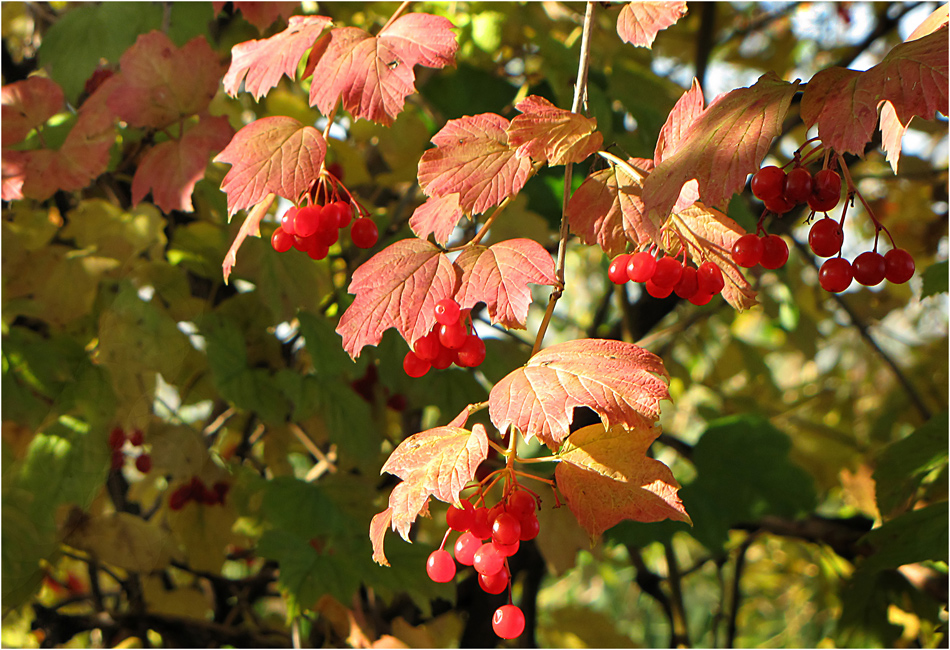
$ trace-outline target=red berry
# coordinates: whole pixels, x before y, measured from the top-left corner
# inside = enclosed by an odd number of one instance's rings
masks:
[[[819,271],[819,281],[822,288],[829,292],[838,293],[843,291],[849,287],[852,281],[852,269],[850,263],[842,258],[838,257],[826,260],[822,265]]]
[[[763,201],[767,201],[778,197],[782,195],[784,191],[786,180],[786,174],[781,168],[774,166],[768,166],[760,169],[753,176],[751,182],[751,190],[756,197]]]
[[[477,367],[484,361],[486,354],[485,343],[474,333],[467,336],[465,343],[457,350],[457,359],[456,363],[461,367]]]
[[[117,471],[121,470],[124,464],[125,456],[123,452],[119,449],[114,449],[111,454],[110,467],[112,471]]]
[[[662,287],[656,284],[651,277],[651,279],[646,281],[645,288],[648,294],[655,298],[661,299],[667,297],[672,293],[673,289],[671,286]]]
[[[485,542],[476,551],[474,557],[474,567],[477,572],[484,575],[492,575],[501,570],[504,565],[505,558],[495,547],[491,542]]]
[[[688,299],[691,304],[698,306],[703,306],[707,304],[711,301],[713,294],[703,292],[696,290],[698,291],[688,298]]]
[[[766,269],[776,269],[781,267],[787,262],[789,254],[788,246],[780,236],[772,234],[763,238],[763,252],[761,260],[761,265]]]
[[[436,357],[431,363],[433,367],[439,370],[443,370],[449,367],[457,361],[457,351],[453,349],[440,345],[439,351]]]
[[[784,197],[789,201],[797,204],[806,202],[812,194],[813,186],[813,180],[809,171],[803,167],[797,167],[788,172],[786,179],[786,183],[784,193]]]
[[[176,511],[183,508],[191,498],[191,493],[188,484],[181,486],[174,491],[172,493],[169,498],[169,506],[171,510]]]
[[[134,446],[142,446],[144,443],[144,434],[141,429],[135,429],[129,437],[130,443]]]
[[[507,502],[508,510],[513,513],[518,515],[523,514],[533,514],[537,507],[535,499],[530,493],[524,490],[518,490],[511,493]]]
[[[835,206],[840,198],[841,190],[841,176],[836,172],[829,169],[824,169],[814,174],[813,183],[812,195],[824,199],[829,200],[833,197]]]
[[[720,293],[724,287],[724,280],[721,271],[718,266],[711,262],[707,261],[698,266],[697,277],[698,292],[714,295]]]
[[[440,325],[438,329],[440,342],[443,346],[452,350],[456,350],[462,347],[465,342],[468,335],[464,323],[458,320],[454,323],[449,325]]]
[[[506,557],[510,557],[514,555],[518,550],[520,546],[520,540],[516,540],[514,543],[505,545],[506,544],[500,544],[495,541],[492,542],[501,555]]]
[[[611,282],[618,285],[626,283],[629,279],[627,272],[627,267],[631,256],[628,254],[622,254],[613,259],[608,268],[608,277]]]
[[[915,271],[915,264],[913,258],[906,250],[897,248],[889,251],[884,255],[886,270],[885,275],[888,281],[894,284],[902,284],[908,281],[913,275]]]
[[[627,268],[628,277],[631,281],[638,282],[645,282],[651,278],[656,268],[657,262],[654,256],[650,252],[642,251],[632,255],[628,263]]]
[[[411,349],[404,358],[403,364],[404,370],[408,376],[415,378],[421,377],[427,373],[431,366],[430,362],[420,359]]]
[[[311,259],[318,261],[326,258],[329,253],[329,246],[317,240],[306,252]]]
[[[307,238],[316,233],[320,228],[323,208],[318,205],[312,205],[298,209],[293,221],[294,230],[294,234],[299,237]]]
[[[336,227],[340,229],[348,227],[352,219],[353,211],[351,206],[347,201],[340,200],[332,203],[325,207],[325,212],[328,208],[330,210],[329,214],[335,217],[336,223]]]
[[[126,439],[123,429],[119,427],[115,427],[109,432],[108,443],[111,449],[116,450],[121,449]]]
[[[834,195],[824,196],[817,196],[813,194],[808,200],[808,204],[810,209],[815,212],[822,212],[826,213],[834,209],[838,203],[839,197]]]
[[[521,532],[519,537],[520,541],[529,541],[535,538],[539,533],[540,529],[540,525],[534,512],[523,515],[519,520],[521,525]]]
[[[142,473],[145,474],[149,473],[152,467],[152,462],[151,458],[149,454],[141,454],[136,458],[135,463],[136,469]]]
[[[813,224],[809,232],[808,239],[809,245],[812,251],[819,257],[830,257],[839,253],[843,242],[843,232],[839,223],[833,219],[827,217],[818,220]]]
[[[357,247],[365,249],[373,247],[378,242],[378,230],[376,225],[370,218],[358,218],[351,224],[351,238],[353,242]]]
[[[782,195],[775,198],[764,201],[764,204],[767,210],[780,215],[788,212],[795,207],[795,203],[789,200]]]
[[[465,532],[459,537],[454,546],[455,554],[455,559],[461,564],[471,567],[474,563],[474,557],[475,553],[481,546],[483,542],[470,532]]]
[[[733,261],[739,266],[749,268],[756,266],[761,260],[763,248],[763,239],[752,233],[747,233],[736,240],[732,248]]]
[[[688,299],[694,295],[698,289],[698,274],[696,269],[692,267],[686,267],[680,280],[674,288],[676,295],[684,299]]]
[[[666,288],[672,289],[681,278],[684,268],[681,262],[674,258],[666,256],[658,260],[654,273],[651,280],[656,286]]]
[[[521,526],[520,522],[516,516],[506,512],[501,512],[492,524],[492,540],[502,545],[509,545],[513,544],[519,540],[521,532]]]
[[[508,569],[504,567],[498,572],[489,576],[478,574],[478,584],[486,593],[495,594],[499,594],[503,592],[508,585],[510,577]]]
[[[316,243],[324,245],[328,248],[339,241],[339,230],[335,227],[327,229],[320,229],[314,234],[313,238]]]
[[[449,506],[446,516],[446,520],[448,527],[456,531],[464,532],[469,530],[474,520],[475,511],[472,505],[469,501],[461,501],[462,508],[458,508],[454,506]]]
[[[430,333],[416,341],[414,348],[414,352],[419,359],[430,362],[434,361],[438,355],[441,349],[441,343],[440,343],[437,329],[433,329]]]
[[[482,507],[475,510],[475,515],[470,532],[480,540],[491,538],[491,525],[488,520],[489,510],[483,507]]]
[[[492,620],[492,625],[493,629],[498,636],[505,639],[513,639],[521,635],[524,630],[525,624],[525,620],[523,612],[515,605],[508,604],[500,607],[494,613]]]
[[[886,262],[885,257],[874,251],[865,251],[857,256],[852,263],[853,279],[864,286],[874,286],[883,281],[886,275]]]
[[[271,239],[271,243],[274,250],[281,253],[289,251],[294,246],[295,240],[294,235],[288,233],[282,228],[277,228],[272,235]]]
[[[284,212],[280,219],[280,228],[287,234],[292,236],[296,234],[295,227],[295,221],[296,215],[299,209],[293,206]]]
[[[436,321],[443,325],[451,325],[458,322],[461,313],[461,309],[459,305],[454,299],[447,298],[441,300],[436,303],[434,310]]]
[[[440,549],[432,552],[428,558],[426,566],[427,573],[434,582],[441,583],[445,583],[450,581],[455,577],[456,571],[455,561],[449,553],[442,549]]]

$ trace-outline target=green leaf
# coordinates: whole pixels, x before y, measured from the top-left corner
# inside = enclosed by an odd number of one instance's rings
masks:
[[[319,535],[342,536],[352,531],[353,525],[347,516],[333,500],[319,486],[291,477],[278,477],[267,482],[263,492],[262,512],[266,520],[275,528],[299,536],[306,541]]]
[[[942,261],[933,264],[926,269],[923,274],[923,285],[921,294],[921,298],[924,298],[941,293],[948,293],[948,287],[948,261]]]
[[[861,541],[874,547],[874,552],[863,564],[864,569],[877,571],[929,560],[947,562],[950,539],[948,532],[948,503],[945,501],[900,515],[866,534]]]
[[[878,507],[885,517],[900,507],[908,505],[925,478],[935,470],[947,464],[948,456],[947,445],[948,413],[944,412],[935,416],[907,437],[888,446],[878,454],[874,477]]]
[[[300,333],[304,337],[314,368],[314,374],[323,377],[339,377],[355,368],[354,363],[342,349],[340,336],[335,332],[335,326],[326,318],[317,316],[309,312],[301,311],[297,315],[300,325]]]

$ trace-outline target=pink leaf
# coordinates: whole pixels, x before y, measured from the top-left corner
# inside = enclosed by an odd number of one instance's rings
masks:
[[[390,495],[389,502],[389,508],[392,514],[391,524],[393,529],[401,535],[404,540],[409,541],[409,533],[412,524],[419,515],[427,512],[427,505],[430,493],[425,486],[427,475],[426,468],[420,468],[411,474],[394,488]]]
[[[538,96],[530,96],[517,104],[516,108],[523,113],[513,118],[507,129],[509,147],[517,148],[517,157],[530,156],[533,160],[554,165],[562,165],[570,162],[577,163],[583,161],[599,149],[603,143],[603,137],[596,129],[596,119],[556,107],[547,100]]]
[[[658,32],[665,29],[674,24],[687,13],[686,1],[660,2],[647,2],[631,2],[623,6],[618,16],[617,25],[617,31],[622,40],[635,46],[650,48]]]
[[[355,271],[348,291],[356,295],[356,299],[343,314],[336,330],[342,337],[344,349],[355,359],[365,345],[378,345],[385,330],[395,327],[410,345],[429,332],[435,322],[434,307],[437,301],[454,296],[458,281],[456,268],[439,249],[425,240],[411,238],[399,241],[378,253]]]
[[[681,96],[672,110],[659,134],[654,156],[654,163],[658,164],[674,152],[690,126],[704,112],[704,100],[702,90],[697,79],[694,78],[690,89]]]
[[[431,140],[437,146],[424,152],[418,167],[419,185],[428,196],[443,197],[455,193],[459,193],[461,209],[471,213],[481,213],[518,193],[528,178],[531,170],[531,161],[527,158],[518,158],[514,150],[508,146],[506,129],[509,122],[499,115],[487,113],[450,120]]]
[[[254,1],[238,0],[233,3],[235,9],[240,10],[246,20],[262,32],[275,22],[278,18],[289,16],[300,6],[300,2],[274,1]],[[216,14],[220,12],[226,2],[217,0],[213,3]]]
[[[445,245],[457,224],[465,215],[459,204],[459,193],[453,193],[440,197],[430,197],[414,211],[409,220],[410,227],[419,238],[425,239],[432,233],[436,242]]]
[[[132,204],[137,205],[151,190],[154,203],[166,213],[176,210],[189,212],[193,210],[191,195],[195,185],[204,176],[210,155],[219,151],[227,145],[234,133],[226,117],[212,117],[206,114],[202,116],[199,122],[184,133],[180,140],[170,140],[152,147],[141,160],[133,178],[132,187]]]
[[[64,93],[58,84],[48,78],[37,76],[32,77],[2,87],[2,120],[0,124],[2,142],[5,147],[18,143],[25,139],[31,130],[41,126],[51,117],[64,109]]]
[[[2,151],[2,195],[2,199],[6,201],[18,200],[24,198],[22,190],[25,181],[28,161],[28,152],[4,149]]]
[[[327,116],[332,112],[338,101],[356,119],[364,118],[389,126],[402,110],[407,96],[415,92],[413,66],[420,65],[436,68],[453,65],[457,42],[451,30],[453,26],[446,18],[424,14],[406,14],[375,36],[354,26],[334,29],[314,44],[304,76],[313,73],[309,102]]]
[[[514,239],[496,243],[489,247],[479,246],[470,247],[463,251],[456,261],[457,266],[462,269],[461,283],[456,298],[462,308],[472,308],[479,302],[485,302],[492,323],[501,324],[509,328],[524,329],[531,299],[528,283],[553,286],[556,282],[554,262],[550,254],[537,242],[527,239]]]
[[[269,90],[277,85],[282,75],[287,75],[291,80],[295,80],[298,63],[308,49],[331,22],[328,16],[291,16],[287,29],[267,39],[253,40],[238,44],[233,47],[231,64],[223,80],[224,89],[230,96],[236,96],[244,79],[244,89],[256,99],[263,97]]]
[[[323,164],[326,152],[326,142],[318,130],[285,116],[273,116],[259,119],[242,128],[223,151],[214,158],[215,162],[231,163],[232,167],[223,180],[221,187],[228,195],[229,216],[260,201],[271,192],[296,203],[317,177]]]
[[[551,448],[557,448],[568,433],[575,407],[586,406],[599,414],[607,426],[650,427],[659,418],[659,401],[670,399],[665,379],[668,375],[659,357],[633,344],[611,340],[587,339],[564,342],[543,350],[531,358],[526,366],[512,372],[494,386],[489,396],[490,419],[501,432],[510,425],[520,430],[527,440],[534,435]]]

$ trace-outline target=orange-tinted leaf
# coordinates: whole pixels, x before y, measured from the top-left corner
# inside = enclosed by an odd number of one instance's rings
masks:
[[[414,211],[409,221],[410,227],[419,238],[425,239],[432,233],[436,242],[443,245],[447,243],[457,223],[466,215],[459,204],[460,196],[457,192],[440,197],[430,197]]]
[[[238,0],[233,3],[235,9],[240,10],[246,20],[262,32],[275,22],[278,18],[290,16],[292,12],[300,6],[300,2],[276,1],[254,1]],[[213,5],[215,14],[219,13],[226,3],[219,0],[214,0]]]
[[[556,107],[543,97],[529,96],[515,106],[522,114],[513,118],[507,129],[509,147],[517,148],[517,157],[528,156],[534,160],[554,165],[562,165],[570,162],[577,163],[583,161],[600,148],[604,138],[596,130],[596,119]]]
[[[526,366],[512,372],[494,386],[489,396],[490,418],[500,432],[510,425],[520,430],[527,439],[534,436],[550,447],[555,449],[568,434],[575,407],[586,406],[599,414],[607,426],[650,427],[659,417],[661,400],[669,400],[669,393],[665,380],[668,376],[660,358],[648,351],[633,344],[612,340],[588,339],[564,342],[543,350],[531,358]]]
[[[515,239],[496,243],[489,247],[479,246],[470,247],[463,251],[456,261],[456,265],[462,269],[461,285],[455,298],[462,308],[472,308],[479,302],[485,302],[492,323],[520,329],[524,329],[531,300],[531,294],[528,283],[554,286],[556,282],[554,261],[549,253],[537,242],[527,239]]]
[[[692,523],[677,494],[679,486],[667,465],[646,456],[647,449],[660,433],[659,428],[636,428],[629,430],[615,426],[606,431],[602,423],[580,429],[571,435],[558,455],[561,461],[557,466],[555,473],[557,484],[579,522],[593,538],[598,536],[607,529],[626,519],[642,522],[653,522],[670,519]]]
[[[230,96],[237,96],[243,79],[245,90],[256,99],[263,97],[269,90],[277,85],[282,75],[287,75],[291,80],[295,80],[298,63],[308,49],[332,21],[329,17],[313,15],[291,17],[287,29],[267,39],[253,40],[238,44],[233,47],[231,64],[223,80],[223,87]]]
[[[223,278],[226,285],[232,269],[236,263],[236,254],[240,247],[248,236],[260,236],[260,224],[276,198],[275,194],[269,194],[252,208],[242,224],[240,229],[222,263]]]
[[[415,92],[413,66],[418,65],[436,68],[453,65],[457,42],[451,30],[453,26],[447,19],[427,14],[415,13],[403,15],[376,36],[356,27],[335,28],[314,45],[304,76],[314,73],[310,93],[310,103],[326,115],[331,113],[338,102],[357,119],[363,118],[389,126],[402,110],[407,96]]]
[[[391,566],[384,552],[384,542],[385,534],[390,527],[392,522],[392,508],[388,506],[385,510],[375,515],[372,519],[370,524],[369,533],[373,548],[373,553],[372,557],[374,561],[383,566]]]
[[[342,336],[344,349],[355,359],[365,345],[378,345],[385,330],[395,327],[410,345],[429,332],[435,322],[434,307],[439,300],[452,297],[458,283],[457,271],[445,254],[426,240],[411,238],[399,241],[379,252],[355,271],[348,291],[357,297],[341,317],[336,331]]]
[[[880,127],[882,135],[882,141],[881,145],[886,154],[886,159],[896,175],[900,155],[902,148],[902,139],[908,125],[901,124],[893,106],[888,100],[881,104],[880,119]]]
[[[2,120],[0,120],[0,137],[5,147],[23,141],[31,130],[42,125],[51,117],[63,109],[65,100],[63,91],[58,84],[48,78],[37,76],[33,76],[24,80],[3,86],[0,92],[0,103],[2,103]]]
[[[6,201],[18,200],[23,198],[22,188],[26,178],[26,173],[29,157],[27,152],[11,150],[4,148],[2,152],[2,195],[2,199]]]
[[[906,42],[912,41],[932,33],[936,31],[947,24],[950,19],[950,5],[946,4],[940,6],[931,14],[907,37]]]
[[[675,151],[691,124],[704,112],[704,97],[698,81],[695,77],[689,90],[682,95],[673,108],[659,134],[654,156],[654,164],[658,164]]]
[[[178,49],[167,35],[156,30],[139,36],[135,43],[120,57],[120,72],[116,77],[119,81],[109,100],[109,107],[123,120],[134,127],[163,128],[184,117],[199,113],[205,110],[216,92],[223,70],[217,56],[202,35],[194,38]]]
[[[664,220],[668,216],[679,198],[682,186],[692,179],[698,180],[700,197],[708,205],[721,205],[744,187],[748,175],[758,169],[774,137],[781,133],[782,124],[798,84],[785,82],[771,71],[760,78],[753,87],[736,89],[719,97],[689,126],[672,155],[666,154],[644,183],[642,195],[646,210]]]
[[[504,117],[490,113],[450,120],[431,140],[437,146],[424,152],[418,167],[419,185],[428,196],[443,197],[455,193],[459,193],[461,209],[470,213],[481,213],[520,191],[530,174],[531,162],[529,158],[518,158],[514,149],[509,147],[506,130],[509,124]]]
[[[274,116],[259,119],[241,129],[224,150],[214,158],[215,162],[231,163],[232,167],[223,180],[220,188],[227,193],[229,216],[260,201],[271,192],[295,203],[317,178],[326,154],[326,142],[318,130],[289,117]]]
[[[210,155],[223,149],[229,142],[234,133],[226,117],[214,117],[204,114],[198,123],[184,133],[180,140],[170,140],[159,144],[150,149],[142,159],[136,171],[132,184],[132,201],[135,206],[151,191],[154,203],[166,213],[174,210],[193,211],[191,195],[195,185],[204,175]]]
[[[674,24],[687,13],[686,1],[668,2],[631,2],[623,6],[619,14],[617,24],[617,31],[622,40],[636,46],[650,48],[658,32]]]
[[[802,99],[801,110],[802,118],[807,126],[818,125],[818,135],[824,144],[839,152],[861,154],[872,136],[877,122],[879,104],[885,100],[890,102],[900,123],[906,125],[915,116],[932,121],[937,111],[948,114],[948,45],[947,27],[931,34],[899,45],[891,50],[880,63],[863,72],[834,67],[819,72],[809,82]]]
[[[420,514],[429,514],[427,505],[430,493],[426,486],[427,472],[423,467],[410,474],[400,483],[395,487],[390,495],[389,505],[392,515],[391,525],[401,536],[404,540],[409,541],[409,534],[412,524]]]

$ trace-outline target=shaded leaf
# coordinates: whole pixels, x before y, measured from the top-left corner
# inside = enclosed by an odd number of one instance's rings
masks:
[[[867,533],[860,541],[871,545],[874,549],[873,554],[865,560],[862,569],[869,571],[877,571],[894,568],[917,562],[929,561],[947,562],[950,543],[948,520],[948,503],[945,501],[907,512],[887,522]]]
[[[893,443],[882,450],[878,456],[874,473],[875,493],[879,510],[886,517],[909,506],[923,480],[935,470],[947,464],[947,431],[949,426],[947,413],[943,412],[934,417],[907,437]]]
[[[523,113],[513,118],[507,129],[509,147],[514,147],[518,157],[528,156],[534,160],[552,165],[562,165],[569,162],[578,163],[586,159],[601,147],[604,138],[596,129],[596,119],[559,108],[542,97],[532,95],[519,102],[515,107]]]
[[[622,40],[635,46],[650,48],[658,32],[674,24],[688,12],[685,0],[668,2],[630,2],[621,8],[617,21],[617,31]]]
[[[33,76],[23,80],[2,86],[0,98],[2,104],[2,119],[0,123],[2,130],[0,137],[5,147],[23,141],[31,130],[42,125],[51,117],[63,109],[65,100],[63,91],[57,83],[45,77]]]
[[[923,274],[923,285],[921,293],[921,298],[925,298],[936,294],[948,292],[948,261],[944,261],[934,263],[925,270]]]
[[[425,239],[432,233],[436,242],[445,246],[457,223],[466,216],[459,203],[460,194],[452,193],[439,197],[430,197],[414,211],[409,220],[410,227],[419,238]]]
[[[168,566],[172,558],[174,545],[170,534],[162,528],[137,516],[124,512],[117,512],[99,516],[84,516],[79,526],[69,531],[64,540],[69,545],[89,553],[100,560],[129,571],[148,573],[160,570]]]
[[[239,10],[246,20],[257,28],[259,32],[263,32],[279,18],[290,16],[294,10],[300,7],[299,2],[287,1],[269,1],[265,2],[237,0],[233,3],[234,9]],[[215,14],[220,13],[226,2],[219,0],[212,2]]]

